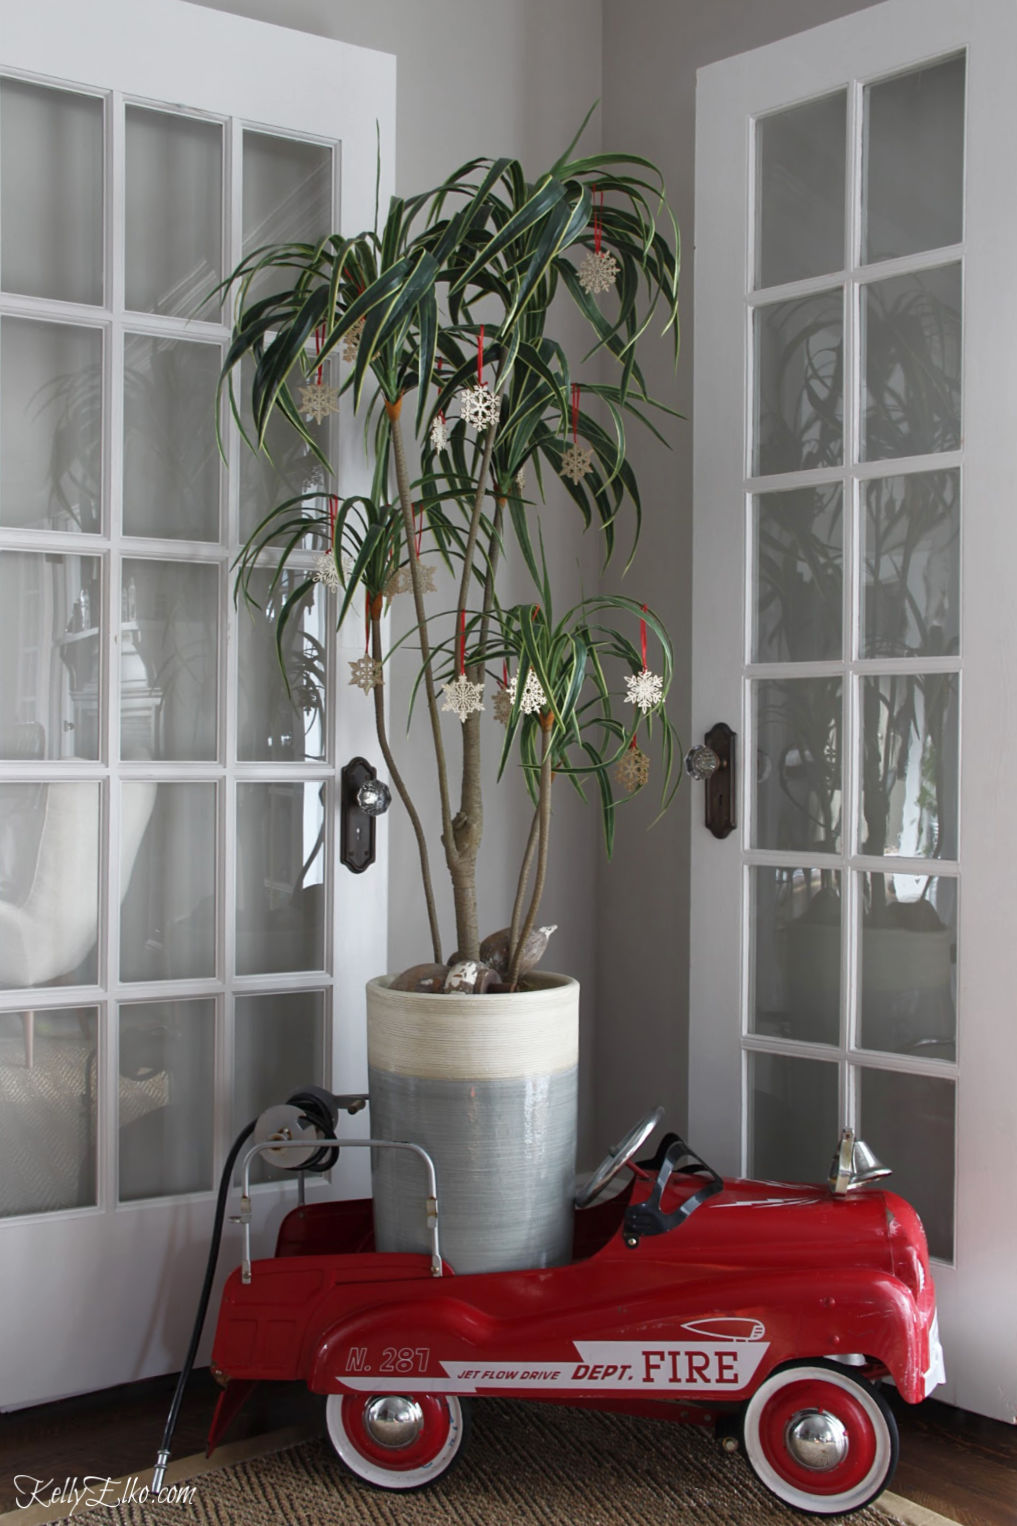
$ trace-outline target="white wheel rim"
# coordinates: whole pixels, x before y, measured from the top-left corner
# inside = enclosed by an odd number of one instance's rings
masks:
[[[403,1490],[418,1487],[439,1476],[448,1468],[459,1449],[463,1435],[463,1416],[459,1399],[453,1395],[442,1396],[448,1411],[449,1428],[447,1437],[438,1451],[425,1463],[410,1469],[390,1468],[364,1455],[350,1435],[343,1418],[343,1402],[347,1395],[333,1394],[328,1396],[325,1412],[328,1435],[337,1454],[350,1471],[365,1481],[392,1490]],[[365,1407],[374,1395],[365,1395],[363,1400]],[[398,1459],[399,1453],[397,1449],[393,1451],[394,1462]]]
[[[842,1513],[857,1509],[870,1502],[885,1487],[893,1455],[892,1439],[885,1416],[876,1399],[857,1381],[842,1375],[832,1368],[802,1364],[773,1374],[761,1385],[747,1405],[743,1422],[743,1434],[746,1453],[754,1472],[763,1484],[783,1502],[818,1515]],[[875,1441],[875,1455],[867,1474],[851,1488],[835,1494],[825,1494],[798,1488],[778,1472],[770,1462],[760,1436],[760,1421],[767,1404],[783,1387],[809,1379],[839,1388],[849,1395],[863,1408],[871,1423]]]

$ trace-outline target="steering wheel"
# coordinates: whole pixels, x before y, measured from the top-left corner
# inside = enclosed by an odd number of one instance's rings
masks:
[[[588,1181],[577,1193],[575,1199],[576,1208],[584,1208],[591,1204],[625,1165],[630,1162],[663,1118],[664,1108],[659,1106],[633,1126],[600,1163]]]

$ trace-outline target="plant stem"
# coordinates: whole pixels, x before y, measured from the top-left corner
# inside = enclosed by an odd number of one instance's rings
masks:
[[[540,813],[539,806],[534,812],[520,869],[509,932],[508,952],[510,965],[512,956],[519,943],[519,933],[523,915],[525,895],[538,840]]]
[[[373,689],[376,731],[380,749],[393,784],[408,814],[417,843],[424,894],[435,963],[441,964],[441,941],[425,834],[417,811],[397,766],[388,741],[385,717],[383,686],[379,684]],[[383,657],[380,612],[381,599],[377,599],[378,614],[372,606],[371,620],[372,658],[380,663]]]
[[[550,714],[541,714],[540,721],[542,732],[542,756],[537,814],[538,824],[538,847],[534,889],[516,947],[510,947],[509,988],[515,990],[518,981],[523,947],[533,927],[545,884],[548,857],[551,815],[551,796],[553,780],[551,738],[555,718]]]

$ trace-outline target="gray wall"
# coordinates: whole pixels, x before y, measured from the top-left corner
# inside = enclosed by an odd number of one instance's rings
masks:
[[[632,452],[647,511],[640,557],[640,596],[660,610],[680,652],[672,713],[687,746],[700,739],[689,737],[692,545],[693,206],[696,72],[701,66],[878,3],[872,0],[643,0],[637,5],[604,0],[603,142],[645,155],[662,169],[682,234],[682,350],[677,375],[672,372],[662,346],[644,345],[643,361],[650,390],[687,416],[668,431],[674,447],[670,457],[634,438]],[[701,830],[701,786],[684,787],[674,809],[647,832],[654,815],[652,798],[639,801],[634,811],[641,819],[619,834],[614,864],[599,874],[597,905],[600,958],[593,1103],[598,1139],[616,1138],[628,1122],[661,1101],[675,1127],[684,1127],[687,1098],[689,866],[690,830]],[[709,640],[709,631],[697,631],[695,640]]]
[[[671,427],[672,453],[634,436],[631,451],[643,487],[645,526],[639,561],[625,588],[656,607],[666,618],[679,651],[674,716],[687,742],[690,685],[692,281],[695,74],[700,66],[869,6],[877,0],[606,0],[374,0],[196,0],[208,6],[394,53],[398,58],[397,190],[412,192],[476,153],[519,156],[532,172],[546,166],[571,137],[590,104],[602,100],[583,147],[618,146],[644,154],[662,167],[683,235],[683,350],[677,375],[670,369],[664,345],[646,342],[642,359],[652,391],[687,416]],[[679,1127],[686,1111],[689,810],[700,811],[702,799],[684,786],[674,809],[651,829],[655,808],[649,792],[622,813],[613,865],[604,864],[595,810],[584,810],[563,790],[555,809],[553,866],[543,906],[544,919],[560,923],[549,965],[575,973],[583,983],[583,1155],[596,1156],[632,1119],[660,1101]],[[518,790],[503,787],[488,796],[482,887],[485,923],[493,928],[508,920],[512,864],[529,819]],[[424,956],[427,928],[417,904],[412,837],[394,811],[390,823],[392,866],[390,964],[397,969]],[[592,546],[577,549],[567,506],[555,500],[541,517],[553,564],[570,590],[597,580]],[[397,741],[408,676],[405,670],[393,685],[393,736]],[[422,756],[425,740],[416,729],[408,744],[410,758]]]

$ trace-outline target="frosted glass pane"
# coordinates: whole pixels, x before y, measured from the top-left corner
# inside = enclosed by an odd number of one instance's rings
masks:
[[[63,781],[46,784],[0,783],[0,987],[17,988],[55,984],[94,984],[97,979],[98,898],[100,858],[100,787],[97,781]]]
[[[215,566],[130,559],[123,561],[121,596],[121,749],[123,757],[177,760],[207,760],[216,757],[218,604],[219,574]]]
[[[325,1085],[325,1041],[324,994],[318,991],[237,997],[235,1023],[235,1065],[233,1095],[233,1133],[237,1132],[269,1106],[285,1102],[290,1095],[309,1084]],[[291,1175],[276,1166],[256,1161],[251,1170],[252,1181],[276,1180]]]
[[[862,793],[863,838],[860,850],[863,854],[954,859],[957,855],[958,785],[958,679],[956,674],[923,674],[864,678],[862,688],[863,720]]]
[[[128,335],[125,344],[123,527],[125,534],[216,541],[219,537],[220,462],[215,435],[215,399],[220,360],[219,346]]]
[[[332,229],[332,153],[328,147],[261,132],[245,131],[243,137],[243,255],[265,246],[296,241],[315,244]],[[286,288],[286,273],[257,277],[249,290],[252,299]]]
[[[839,1135],[838,1090],[838,1068],[837,1063],[758,1053],[749,1054],[750,1135],[750,1175],[767,1180],[823,1183],[828,1175],[831,1156]]]
[[[941,877],[871,874],[862,877],[861,976],[861,1044],[865,1048],[953,1061],[956,1049],[956,972],[957,880]]]
[[[222,277],[222,129],[218,124],[130,105],[126,110],[126,212],[125,245],[127,306],[136,310],[193,316]],[[211,306],[202,316],[214,321],[218,313]]]
[[[4,1162],[0,1177],[0,1217],[47,1212],[96,1204],[97,1098],[97,1011],[91,1008],[29,1010],[0,1014],[0,1157]]]
[[[839,677],[758,681],[753,687],[756,740],[756,786],[751,845],[760,849],[840,851],[842,779],[841,740],[842,683]]]
[[[759,476],[841,464],[843,457],[843,314],[841,289],[826,293],[764,306],[755,312],[756,367],[754,409],[753,472]]]
[[[955,1083],[944,1078],[887,1072],[866,1068],[860,1070],[860,1133],[882,1162],[892,1168],[894,1174],[885,1185],[912,1203],[922,1219],[932,1255],[948,1261],[953,1257],[954,1225]]]
[[[131,981],[203,977],[215,975],[215,934],[216,786],[212,783],[158,783],[126,780],[122,788],[123,816],[121,855],[121,979]]]
[[[961,56],[868,87],[865,92],[863,193],[863,260],[873,261],[951,245],[963,238],[965,62]]]
[[[326,594],[320,583],[311,587],[291,612],[284,631],[285,674],[280,667],[276,639],[279,610],[307,575],[299,572],[284,572],[275,590],[270,590],[271,576],[267,571],[254,578],[251,591],[259,605],[241,604],[238,617],[239,673],[237,757],[242,761],[300,761],[324,758],[325,684],[328,646]]]
[[[302,494],[318,494],[329,491],[334,485],[316,456],[285,419],[276,412],[268,426],[264,452],[255,453],[242,441],[240,448],[240,531],[243,538],[249,537],[271,511],[286,500]],[[305,425],[321,449],[327,453],[329,441],[329,428],[327,422],[316,424],[305,420]],[[245,405],[240,413],[248,438],[254,439],[255,433],[249,410]],[[241,367],[243,382],[243,398],[249,398],[252,378],[251,366]],[[319,544],[309,536],[304,544]]]
[[[959,652],[960,521],[960,475],[955,469],[872,480],[865,485],[863,620],[862,655],[866,657],[937,656]]]
[[[865,288],[862,307],[863,373],[862,459],[867,461],[958,450],[961,440],[962,293],[960,264],[872,283]]]
[[[103,104],[100,99],[9,78],[0,81],[0,226],[4,227],[0,252],[0,284],[6,291],[39,297],[100,305],[103,300]]]
[[[206,1190],[212,1187],[212,1126],[214,1103],[214,1062],[215,1002],[206,1000],[125,1004],[120,1007],[118,1113],[119,1200],[124,1201]]]
[[[845,262],[846,91],[766,117],[757,123],[757,286],[769,286],[843,269]]]
[[[99,758],[99,671],[101,594],[99,558],[9,551],[0,554],[0,609],[4,610],[5,639],[0,645],[0,757],[7,759]]]
[[[237,973],[244,974],[323,969],[324,965],[324,782],[278,782],[237,785]]]
[[[753,580],[755,603],[752,661],[759,662],[812,661],[840,657],[842,649],[843,540],[842,487],[835,485],[760,495],[756,499]]]
[[[10,527],[98,532],[100,528],[102,409],[102,337],[99,330],[4,317],[0,329],[0,524]]]
[[[751,876],[754,957],[751,1031],[771,1036],[819,1043],[838,1044],[840,1029],[841,939],[841,900],[839,872],[811,869],[754,867]]]

